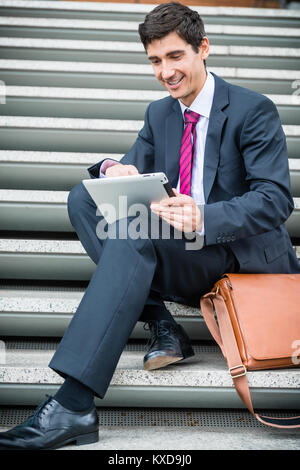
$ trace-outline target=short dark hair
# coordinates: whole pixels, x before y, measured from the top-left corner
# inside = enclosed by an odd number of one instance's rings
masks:
[[[141,41],[146,49],[153,39],[160,39],[172,32],[176,32],[180,37],[193,47],[193,50],[198,53],[203,37],[206,36],[203,22],[200,16],[196,11],[192,10],[188,7],[177,2],[160,4],[146,15],[144,22],[140,24],[138,29]]]

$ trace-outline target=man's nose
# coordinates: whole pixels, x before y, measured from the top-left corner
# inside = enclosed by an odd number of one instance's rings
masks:
[[[161,72],[161,76],[163,80],[168,80],[174,76],[175,72],[175,70],[167,65],[163,65],[162,68]]]

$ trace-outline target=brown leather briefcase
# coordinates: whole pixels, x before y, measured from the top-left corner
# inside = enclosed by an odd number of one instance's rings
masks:
[[[300,274],[225,274],[214,286],[212,291],[203,296],[200,301],[201,310],[206,323],[212,335],[220,347],[228,365],[229,371],[238,394],[251,413],[261,422],[269,426],[284,428],[300,428],[300,416],[291,418],[277,418],[262,416],[255,413],[253,409],[247,378],[247,371],[281,368],[300,367]],[[300,401],[300,373],[299,375],[299,403]]]

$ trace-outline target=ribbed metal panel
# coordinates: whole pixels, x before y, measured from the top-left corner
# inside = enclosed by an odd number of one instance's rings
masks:
[[[39,350],[49,350],[54,351],[57,349],[60,339],[48,338],[43,337],[39,339],[37,338],[24,337],[22,338],[18,337],[14,338],[9,337],[9,339],[5,338],[5,346],[6,350],[22,350],[26,351]],[[193,342],[193,348],[196,354],[200,353],[199,354],[207,352],[212,353],[219,352],[219,347],[214,343],[210,341],[202,341],[200,342]],[[147,342],[139,340],[137,341],[130,341],[125,345],[124,351],[129,351],[142,352],[146,350]]]
[[[227,429],[260,428],[264,428],[264,425],[257,421],[251,414],[244,410],[206,409],[188,409],[182,410],[178,409],[150,408],[102,408],[98,409],[99,423],[100,427],[142,427],[146,426],[187,427],[195,427],[206,428],[217,427]],[[30,407],[12,407],[2,406],[0,416],[0,432],[2,427],[12,427],[17,425],[28,419],[34,412],[36,408]],[[273,412],[260,410],[270,416],[283,418],[292,416],[298,412],[288,411],[281,411]]]

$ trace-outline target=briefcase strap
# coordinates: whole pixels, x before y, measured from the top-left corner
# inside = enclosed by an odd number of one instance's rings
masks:
[[[279,428],[300,428],[300,416],[288,418],[277,418],[260,415],[254,412],[247,377],[247,372],[246,368],[242,362],[231,320],[229,316],[225,302],[222,296],[218,293],[214,292],[210,292],[202,297],[200,302],[202,315],[213,337],[219,346],[225,358],[235,387],[238,394],[245,405],[257,420],[268,426]],[[214,314],[214,308],[217,316],[218,324],[216,321]]]

